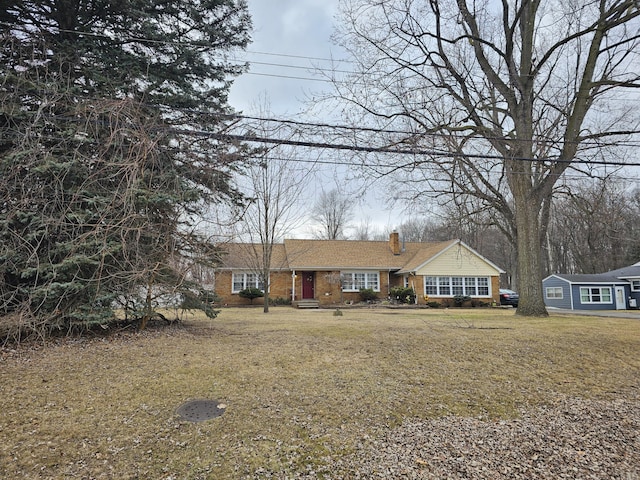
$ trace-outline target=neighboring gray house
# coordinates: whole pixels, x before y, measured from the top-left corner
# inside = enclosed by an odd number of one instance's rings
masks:
[[[621,310],[631,308],[637,308],[640,304],[640,262],[633,265],[601,274],[586,274],[578,275],[554,274],[547,277],[543,280],[544,299],[546,306],[551,307],[575,310]]]

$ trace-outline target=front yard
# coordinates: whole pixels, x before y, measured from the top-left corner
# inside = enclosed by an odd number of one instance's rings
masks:
[[[450,418],[470,419],[488,426],[522,416],[522,409],[547,408],[568,399],[638,404],[640,381],[640,321],[573,316],[530,319],[515,317],[511,309],[408,310],[379,308],[346,310],[338,317],[333,310],[302,311],[287,307],[274,307],[267,316],[258,308],[223,309],[217,319],[187,318],[182,326],[102,337],[56,340],[43,347],[5,347],[0,352],[0,478],[234,479],[243,478],[357,478],[352,463],[342,461],[373,445],[384,435],[407,424]],[[190,399],[215,399],[225,406],[224,415],[198,424],[183,420],[175,410]],[[428,478],[428,464],[415,461],[425,476],[398,478]]]

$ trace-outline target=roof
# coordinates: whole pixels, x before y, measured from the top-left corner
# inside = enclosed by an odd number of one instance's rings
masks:
[[[545,280],[549,278],[554,277],[564,280],[572,284],[615,284],[626,283],[625,281],[615,276],[607,274],[553,274],[546,278]]]
[[[320,240],[300,240],[288,239],[284,242],[290,269],[296,270],[374,269],[379,270],[403,270],[408,263],[414,263],[412,259],[433,256],[458,240],[452,240],[444,242],[407,242],[403,244],[400,254],[394,255],[387,241]]]
[[[613,284],[626,283],[625,280],[633,278],[640,278],[640,262],[636,263],[636,264],[607,272],[599,274],[554,274],[544,279],[555,277],[564,280],[570,283],[604,283]]]
[[[389,241],[320,240],[300,239],[285,239],[283,243],[274,245],[271,267],[272,270],[310,270],[321,271],[350,270],[370,270],[374,271],[387,270],[402,274],[414,272],[446,252],[454,246],[461,245],[501,273],[500,269],[458,240],[451,240],[439,242],[404,242],[399,244],[400,250],[399,254],[394,254]],[[247,269],[256,270],[260,268],[263,248],[260,244],[242,243],[229,243],[220,247],[227,252],[221,260],[220,269]]]
[[[605,273],[608,275],[614,276],[618,278],[636,278],[636,277],[640,278],[640,262],[636,263],[636,264],[607,272]]]
[[[454,240],[429,246],[422,244],[424,248],[420,248],[415,256],[408,262],[404,266],[399,273],[414,273],[435,260],[453,247],[458,246],[465,249],[472,254],[486,263],[487,266],[499,273],[506,273],[502,269],[484,257],[460,240]]]
[[[262,260],[263,249],[261,244],[247,243],[227,243],[219,247],[226,253],[222,255],[219,268],[224,269],[247,269],[256,270],[260,267]],[[285,249],[283,244],[274,244],[272,252],[271,267],[272,270],[289,270]]]

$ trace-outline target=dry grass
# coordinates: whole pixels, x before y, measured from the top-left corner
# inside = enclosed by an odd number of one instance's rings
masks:
[[[495,419],[513,416],[519,406],[552,403],[563,395],[602,398],[637,397],[640,377],[640,321],[571,316],[531,319],[515,317],[512,310],[345,310],[343,316],[334,316],[331,310],[301,311],[281,306],[265,316],[260,309],[224,309],[217,320],[187,319],[185,327],[87,340],[60,341],[36,350],[0,351],[0,477],[5,478],[92,478],[215,479],[260,478],[276,471],[275,478],[285,478],[349,452],[372,432],[372,426],[397,425],[405,418],[429,418],[451,414]],[[228,406],[224,416],[206,422],[192,423],[181,420],[174,410],[185,401],[197,398],[219,399]]]

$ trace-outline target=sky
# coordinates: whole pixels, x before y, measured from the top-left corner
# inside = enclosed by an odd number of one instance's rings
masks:
[[[250,64],[250,70],[236,79],[230,91],[229,104],[237,110],[247,115],[257,114],[258,108],[266,100],[273,115],[278,118],[301,120],[300,114],[306,107],[305,101],[314,93],[330,90],[332,86],[312,71],[315,67],[330,68],[333,61],[347,58],[345,53],[331,41],[340,0],[247,0],[253,23],[253,41],[246,50],[246,59]],[[400,216],[398,209],[393,210],[385,207],[384,199],[370,192],[355,204],[353,226],[368,223],[373,230],[381,231],[397,228]],[[335,180],[335,172],[325,172],[325,187]],[[308,236],[309,227],[296,229],[296,236]],[[337,123],[334,119],[326,123]],[[342,189],[347,185],[336,185]]]
[[[258,102],[260,97],[266,94],[273,112],[278,115],[294,115],[304,108],[304,100],[307,95],[316,90],[329,88],[331,84],[313,79],[315,75],[311,71],[316,65],[323,64],[328,66],[330,62],[319,60],[335,58],[341,54],[340,50],[330,42],[338,7],[339,0],[247,0],[253,23],[253,43],[247,48],[246,59],[251,63],[250,72],[236,79],[230,93],[230,104],[238,110],[248,114]]]

